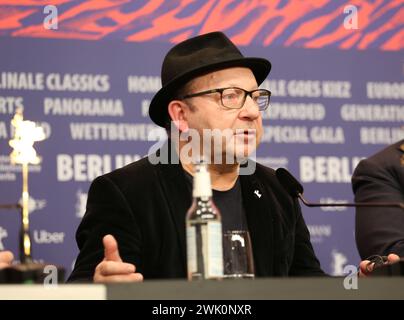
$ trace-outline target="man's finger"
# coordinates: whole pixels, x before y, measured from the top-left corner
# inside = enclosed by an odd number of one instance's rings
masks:
[[[130,274],[135,272],[135,266],[132,264],[120,262],[110,261],[104,261],[97,266],[97,270],[98,269],[100,274],[104,276],[117,275],[121,275]]]
[[[374,267],[374,263],[370,263],[370,261],[369,260],[365,260],[361,262],[359,266],[361,274],[366,276],[367,275],[372,272]]]
[[[12,252],[10,251],[1,251],[0,254],[0,263],[4,263],[5,265],[9,265],[13,261],[14,257]]]
[[[94,282],[99,283],[121,282],[139,282],[143,281],[143,275],[139,273],[130,273],[132,274],[122,275],[118,275],[104,276],[96,275],[94,278]]]
[[[106,261],[111,261],[122,262],[122,260],[119,254],[117,241],[115,239],[112,235],[107,235],[103,237],[104,252],[104,256]]]
[[[388,257],[388,263],[392,263],[396,262],[400,260],[400,257],[398,255],[394,254],[389,254]]]

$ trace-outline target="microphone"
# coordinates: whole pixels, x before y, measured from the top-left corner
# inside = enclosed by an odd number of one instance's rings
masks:
[[[295,177],[284,168],[278,168],[276,171],[276,176],[278,180],[283,187],[291,196],[295,198],[299,198],[306,206],[311,207],[396,207],[400,208],[404,210],[404,203],[400,202],[367,202],[345,203],[316,203],[308,202],[303,196],[304,188]]]

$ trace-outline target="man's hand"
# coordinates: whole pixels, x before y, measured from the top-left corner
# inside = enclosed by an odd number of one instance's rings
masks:
[[[14,258],[12,252],[8,251],[1,251],[0,254],[0,269],[10,266]]]
[[[112,235],[107,235],[103,237],[104,253],[104,260],[100,263],[96,267],[93,279],[95,283],[116,282],[138,282],[143,281],[143,276],[139,273],[135,273],[136,268],[135,265],[123,262],[119,254],[117,241],[115,239]]]
[[[370,261],[368,260],[364,260],[360,263],[359,268],[359,277],[365,277],[370,275],[374,268],[374,263],[370,263]],[[394,254],[389,254],[387,258],[388,258],[387,262],[384,263],[387,264],[396,262],[401,259],[400,258],[398,255]]]

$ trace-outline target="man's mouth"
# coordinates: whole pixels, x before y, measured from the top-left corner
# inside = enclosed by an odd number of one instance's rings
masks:
[[[245,143],[252,143],[256,138],[256,130],[254,129],[237,129],[234,134],[234,135],[239,141],[242,140],[244,144]]]
[[[236,129],[234,134],[236,135],[249,136],[255,136],[256,134],[256,130],[254,129]]]

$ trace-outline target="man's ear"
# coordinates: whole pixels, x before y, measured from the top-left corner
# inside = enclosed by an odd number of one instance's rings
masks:
[[[187,132],[189,128],[188,123],[186,116],[186,110],[184,109],[189,109],[187,105],[181,101],[177,100],[174,100],[169,103],[168,108],[168,112],[171,119],[180,132]]]

